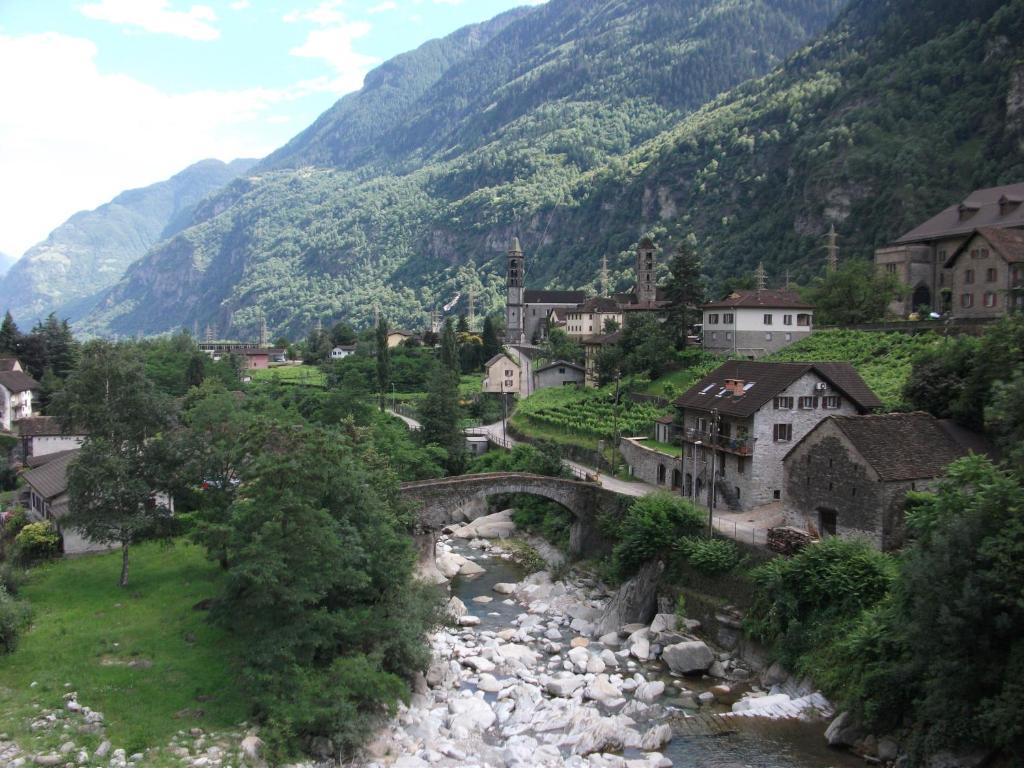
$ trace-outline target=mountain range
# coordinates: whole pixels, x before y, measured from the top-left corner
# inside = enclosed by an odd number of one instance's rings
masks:
[[[228,163],[209,159],[195,163],[169,179],[141,188],[128,190],[96,209],[77,213],[51,232],[46,240],[34,246],[12,265],[0,283],[0,306],[9,309],[20,324],[28,325],[41,319],[51,312],[73,320],[79,319],[91,309],[99,293],[115,284],[124,274],[126,269],[158,242],[174,235],[190,224],[195,206],[201,200],[253,166],[255,160],[241,159]]]
[[[515,10],[390,60],[369,74],[362,90],[344,97],[293,140],[201,202],[99,295],[77,325],[90,333],[153,333],[211,324],[221,336],[253,337],[262,315],[274,333],[304,334],[318,319],[369,323],[376,305],[396,325],[421,326],[426,311],[473,287],[479,314],[503,306],[504,250],[514,234],[524,243],[529,287],[595,287],[602,255],[620,288],[631,281],[631,247],[648,233],[668,252],[683,238],[697,246],[714,290],[763,262],[774,280],[810,281],[823,267],[822,237],[832,223],[840,233],[841,258],[859,258],[973,188],[1024,179],[1024,0],[552,0],[544,5]]]

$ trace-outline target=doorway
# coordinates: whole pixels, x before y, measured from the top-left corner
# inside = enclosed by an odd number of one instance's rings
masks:
[[[829,537],[837,535],[837,512],[831,509],[819,508],[818,513],[819,521],[819,531],[822,538]]]

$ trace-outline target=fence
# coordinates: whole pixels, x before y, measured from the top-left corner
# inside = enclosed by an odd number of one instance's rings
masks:
[[[719,516],[713,516],[713,526],[716,531],[723,535],[736,541],[754,546],[768,546],[768,529],[745,525],[741,525],[739,521],[734,518],[730,519]]]

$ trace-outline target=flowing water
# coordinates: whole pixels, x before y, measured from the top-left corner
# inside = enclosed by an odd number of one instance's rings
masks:
[[[683,729],[674,717],[672,741],[661,752],[673,761],[674,768],[844,768],[864,765],[863,761],[847,753],[830,749],[823,738],[825,723],[794,720],[771,720],[759,718],[737,718],[735,728],[726,732],[695,736]],[[491,588],[498,582],[519,582],[527,574],[514,563],[473,550],[461,542],[451,541],[453,549],[460,554],[474,558],[486,569],[485,573],[469,578],[457,576],[451,581],[451,594],[461,599],[482,620],[479,628],[497,631],[511,627],[513,619],[524,610],[520,605],[506,605]],[[644,665],[643,672],[648,679],[673,680],[661,664]],[[686,679],[686,686],[699,692],[720,681]],[[497,599],[485,605],[475,604],[472,598],[483,595]]]

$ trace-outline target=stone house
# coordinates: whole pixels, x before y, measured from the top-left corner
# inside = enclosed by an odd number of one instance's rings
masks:
[[[591,297],[578,306],[566,312],[565,332],[572,338],[579,339],[590,336],[604,334],[606,321],[612,320],[617,324],[616,328],[621,328],[623,323],[623,310],[617,301],[608,297]]]
[[[861,415],[882,407],[882,403],[850,364],[841,362],[789,363],[736,360],[727,362],[708,374],[675,401],[684,449],[683,482],[686,495],[700,497],[711,477],[715,479],[715,506],[721,501],[731,508],[743,510],[784,499],[783,459],[793,445],[829,415]]]
[[[34,392],[39,390],[39,383],[23,371],[19,362],[12,358],[3,358],[0,362],[0,426],[5,431],[10,432],[14,423],[33,415],[33,400]]]
[[[61,521],[69,512],[68,473],[70,465],[77,459],[79,451],[75,449],[61,451],[30,459],[29,463],[33,468],[21,475],[25,481],[24,502],[29,519],[35,522],[48,520],[53,522],[61,536],[63,553],[72,555],[106,551],[111,547],[96,543],[84,537],[75,529],[62,525]]]
[[[811,334],[813,330],[813,306],[803,301],[796,292],[764,289],[735,291],[724,298],[701,306],[703,327],[702,346],[708,351],[719,354],[739,355],[752,359],[774,352]]]
[[[56,418],[52,416],[34,416],[21,420],[18,424],[18,433],[21,440],[22,455],[26,460],[31,457],[38,457],[79,448],[85,438],[85,434],[69,434],[64,431]]]
[[[980,229],[1024,230],[1024,186],[1023,182],[1014,184],[975,190],[959,203],[955,203],[882,248],[876,250],[874,256],[876,268],[895,276],[910,289],[904,298],[893,302],[889,308],[892,313],[904,316],[922,307],[940,311],[950,310],[954,317],[962,316],[975,317],[979,315],[962,313],[952,282],[951,267],[948,263],[955,252]]]
[[[968,450],[944,424],[929,414],[918,412],[862,415],[833,415],[822,420],[789,450],[784,459],[785,502],[784,507],[787,524],[820,537],[835,536],[863,538],[882,550],[897,548],[904,542],[904,502],[908,491],[930,489],[943,474],[950,463],[967,454]]]
[[[952,313],[954,317],[973,318],[992,318],[1001,316],[1012,310],[1024,310],[1024,229],[981,228],[977,230],[952,253],[943,265],[948,274],[952,301]]]
[[[583,386],[585,375],[585,370],[583,366],[563,360],[556,360],[535,370],[533,374],[534,378],[534,391],[552,387],[558,387],[571,385],[576,386]]]
[[[505,350],[493,357],[485,363],[485,370],[486,374],[482,386],[482,391],[488,393],[494,393],[522,395],[522,364],[511,357]]]

